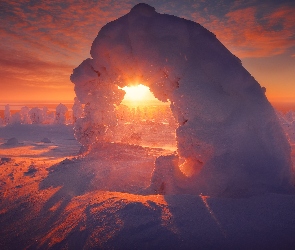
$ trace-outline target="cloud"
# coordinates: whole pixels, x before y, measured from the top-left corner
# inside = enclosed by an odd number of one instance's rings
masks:
[[[128,6],[122,1],[115,1],[115,5],[111,3],[114,1],[51,1],[21,1],[8,1],[4,0],[5,12],[0,27],[5,40],[5,36],[13,38],[11,40],[20,44],[26,45],[26,47],[33,47],[42,51],[59,54],[62,52],[69,55],[76,54],[85,53],[84,46],[88,45],[88,50],[98,31],[105,23],[109,22],[126,13],[128,9],[124,12],[124,6]]]
[[[133,5],[140,1],[126,1],[122,0],[116,1],[109,0],[101,1],[75,1],[57,0],[52,2],[44,1],[13,1],[3,0],[3,19],[0,25],[2,36],[1,40],[10,40],[19,48],[27,49],[31,47],[39,51],[65,60],[70,58],[77,57],[76,61],[81,58],[89,57],[89,49],[100,28],[107,23],[127,13]],[[222,42],[240,57],[249,57],[270,56],[282,53],[294,45],[295,15],[295,6],[277,6],[259,18],[260,11],[270,8],[263,3],[257,6],[258,1],[215,1],[214,4],[206,2],[192,2],[164,1],[160,3],[150,0],[151,4],[158,5],[157,11],[168,13],[174,12],[183,17],[188,17],[202,24],[217,35]],[[215,11],[226,12],[224,16],[217,15]]]
[[[70,73],[74,66],[68,63],[52,61],[48,61],[41,59],[41,56],[38,57],[29,53],[23,51],[19,51],[14,49],[6,50],[0,47],[0,55],[1,53],[0,62],[0,66],[2,74],[0,72],[0,77],[3,77],[4,71],[6,76],[9,74],[15,74],[18,72],[22,72],[22,74],[35,74],[33,75],[44,74],[50,72],[54,72],[57,74],[61,74],[66,71]]]
[[[136,3],[143,2],[139,0],[105,0],[101,1],[63,0],[48,1],[18,0],[1,0],[0,17],[0,41],[1,45],[0,52],[0,90],[7,89],[2,86],[18,86],[29,87],[37,86],[47,88],[59,86],[71,86],[69,79],[72,69],[79,65],[85,58],[90,57],[89,53],[91,45],[101,27],[127,13]],[[266,6],[267,1],[247,0],[231,1],[233,0],[206,1],[146,0],[147,3],[153,5],[158,12],[176,15],[188,19],[195,20],[216,34],[218,39],[238,57],[252,57],[271,56],[286,52],[289,49],[294,57],[292,50],[295,43],[294,26],[295,22],[294,17],[295,9],[294,5],[278,4],[274,7]],[[2,92],[0,99],[6,94]]]
[[[104,24],[113,20],[129,11],[130,7],[122,1],[69,1],[59,0],[51,1],[2,0],[0,11],[0,31],[1,35],[0,62],[0,99],[2,100],[12,93],[27,94],[41,88],[44,89],[68,90],[72,96],[73,86],[69,79],[73,69],[78,66],[85,57],[89,57],[89,53],[91,45],[99,30]],[[42,96],[51,93],[56,96],[61,93],[43,91]],[[66,91],[62,95],[67,96]]]
[[[173,14],[184,18],[193,20],[199,23],[217,35],[217,38],[236,55],[241,58],[250,57],[268,57],[284,53],[290,49],[295,50],[295,36],[294,32],[295,28],[295,5],[294,1],[286,0],[277,1],[259,0],[233,0],[203,1],[171,1],[161,1],[157,6],[156,10],[162,13]]]
[[[247,57],[266,57],[281,54],[293,47],[294,49],[295,39],[294,33],[295,27],[295,7],[281,7],[259,17],[259,11],[258,7],[247,7],[247,8],[231,11],[226,14],[224,18],[219,18],[213,15],[206,21],[205,26],[215,33],[217,36],[233,53],[242,58]]]
[[[42,60],[31,55],[23,52],[21,51],[17,51],[13,50],[7,51],[0,48],[0,55],[1,53],[0,62],[0,66],[3,70],[3,68],[12,69],[21,69],[29,71],[34,71],[34,72],[42,70],[59,70],[72,69],[73,65],[66,64],[46,61]]]

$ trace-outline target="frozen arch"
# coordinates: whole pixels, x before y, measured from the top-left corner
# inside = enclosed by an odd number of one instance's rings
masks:
[[[136,80],[146,84],[158,99],[164,102],[170,100],[172,113],[180,124],[176,132],[177,136],[178,155],[171,160],[167,158],[164,165],[173,172],[168,179],[173,180],[173,192],[217,194],[249,194],[267,191],[283,191],[291,188],[291,170],[290,147],[280,127],[273,109],[265,96],[264,91],[259,84],[243,67],[240,60],[228,51],[212,33],[197,23],[169,15],[157,13],[154,8],[146,4],[138,4],[127,14],[103,27],[99,32],[91,47],[91,58],[85,60],[71,75],[71,80],[75,85],[75,91],[79,101],[85,105],[85,117],[76,121],[76,138],[86,147],[97,140],[106,140],[106,131],[117,125],[114,110],[114,104],[120,104],[125,93],[117,87],[123,87]],[[190,178],[180,176],[175,158],[179,156],[186,159],[185,165],[196,170]],[[156,163],[156,168],[161,169],[160,165]]]

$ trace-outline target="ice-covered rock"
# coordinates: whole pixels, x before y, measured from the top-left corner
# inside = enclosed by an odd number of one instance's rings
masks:
[[[135,81],[147,85],[158,99],[165,102],[170,101],[173,114],[179,125],[176,132],[177,138],[178,156],[184,159],[183,168],[195,169],[185,182],[175,173],[173,183],[181,185],[184,193],[219,195],[248,195],[266,192],[285,191],[291,189],[291,168],[290,147],[276,117],[274,110],[265,96],[265,91],[242,65],[240,60],[235,56],[209,31],[197,23],[170,15],[156,13],[154,8],[146,4],[138,4],[127,14],[103,27],[99,32],[91,47],[91,58],[86,59],[73,72],[70,79],[75,85],[75,92],[80,102],[85,105],[85,117],[76,121],[76,139],[86,146],[98,140],[105,140],[106,131],[117,123],[114,113],[114,106],[122,101],[124,94],[118,87],[124,87]],[[156,168],[162,168],[157,163]]]

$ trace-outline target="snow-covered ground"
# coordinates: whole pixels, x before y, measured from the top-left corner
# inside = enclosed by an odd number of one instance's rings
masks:
[[[69,125],[68,109],[64,104],[57,105],[55,114],[48,112],[48,108],[22,108],[20,113],[11,114],[9,105],[5,105],[4,118],[0,120],[0,186],[1,190],[0,219],[0,249],[295,249],[295,200],[290,144],[293,148],[292,158],[294,163],[295,119],[292,112],[285,116],[279,114],[280,122],[265,94],[266,90],[243,67],[240,60],[222,45],[215,35],[197,23],[177,17],[159,13],[151,6],[142,3],[133,7],[129,13],[105,25],[99,32],[91,47],[91,56],[74,69],[70,79],[75,85],[76,97],[71,119],[75,126]],[[158,108],[154,113],[158,118],[147,118],[150,109],[128,110],[120,106],[125,94],[124,89],[132,79],[145,84],[159,100],[170,103],[170,115],[164,117]]]
[[[119,143],[103,143],[95,145],[90,154],[80,158],[78,154],[80,146],[74,138],[72,125],[11,125],[0,128],[1,143],[0,148],[0,202],[0,249],[125,249],[294,249],[295,239],[295,194],[269,194],[240,198],[223,198],[184,194],[172,195],[143,195],[150,182],[156,156],[174,153],[166,149],[144,147]],[[293,145],[293,160],[295,150]]]

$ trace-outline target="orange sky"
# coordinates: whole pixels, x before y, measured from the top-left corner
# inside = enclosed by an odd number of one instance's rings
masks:
[[[88,57],[92,42],[103,25],[127,13],[136,4],[143,1],[132,0],[76,1],[64,0],[46,1],[20,0],[16,1],[6,0],[1,0],[0,19],[1,46],[0,51],[0,103],[25,102],[53,102],[72,101],[75,95],[72,84],[69,79],[72,70]],[[144,1],[155,7],[158,12],[175,15],[198,22],[206,28],[215,33],[217,37],[230,51],[241,59],[244,66],[267,91],[266,93],[270,101],[284,101],[295,102],[295,1],[259,0],[246,1],[218,0],[210,1],[198,0],[165,0],[161,1],[151,0]]]

